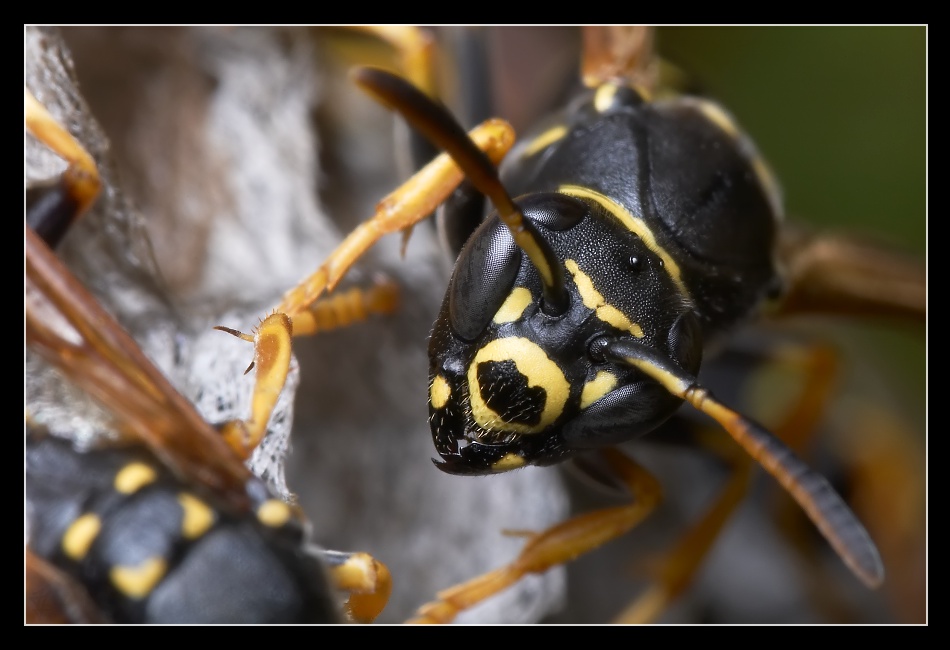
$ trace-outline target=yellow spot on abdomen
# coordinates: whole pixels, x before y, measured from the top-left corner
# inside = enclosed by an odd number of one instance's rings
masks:
[[[586,383],[583,388],[581,398],[581,408],[585,409],[611,391],[617,385],[617,377],[608,371],[600,371],[593,380]]]
[[[513,322],[520,318],[526,308],[532,301],[532,296],[529,290],[523,287],[516,287],[509,295],[494,317],[494,323],[499,324]]]
[[[148,595],[159,581],[163,578],[167,569],[167,565],[164,559],[159,557],[154,557],[146,560],[138,566],[132,567],[115,566],[110,571],[110,580],[117,589],[127,597],[134,599],[141,599]]]
[[[73,560],[80,561],[85,557],[101,529],[101,519],[93,513],[86,513],[78,518],[68,527],[61,540],[61,546],[65,554]]]
[[[490,466],[493,472],[504,472],[520,468],[525,465],[525,459],[522,457],[514,453],[508,453]]]
[[[259,521],[265,525],[274,528],[280,527],[287,523],[291,518],[291,511],[289,506],[282,501],[275,499],[269,499],[260,505],[256,513]]]
[[[155,469],[149,465],[141,462],[132,462],[122,468],[116,475],[114,481],[114,488],[119,492],[123,494],[133,494],[143,487],[154,482],[157,477],[157,473]]]
[[[205,533],[213,524],[215,520],[214,511],[203,501],[188,493],[179,493],[178,500],[183,512],[181,528],[182,534],[186,539],[196,539]]]
[[[434,409],[442,409],[448,401],[451,394],[451,388],[446,380],[440,375],[436,375],[430,388],[430,403]]]
[[[533,139],[525,148],[523,154],[524,157],[532,156],[546,147],[561,139],[567,134],[568,130],[565,125],[558,125],[543,132]]]
[[[509,337],[491,341],[479,350],[469,367],[467,376],[473,417],[478,424],[487,430],[516,432],[529,434],[543,431],[561,414],[569,394],[570,386],[562,371],[537,344],[524,337]],[[524,375],[528,387],[539,387],[545,390],[545,403],[538,424],[534,425],[506,422],[498,413],[488,406],[482,393],[477,374],[478,364],[486,362],[500,362],[511,361],[516,365],[518,372]]]
[[[593,282],[589,276],[581,270],[574,259],[565,260],[565,266],[572,275],[585,306],[594,311],[599,319],[620,330],[626,331],[639,338],[644,336],[642,329],[638,324],[634,323],[621,311],[608,303],[602,294],[594,287]]]

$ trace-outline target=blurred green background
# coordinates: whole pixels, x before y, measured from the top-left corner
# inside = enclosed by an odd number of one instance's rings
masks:
[[[787,217],[825,228],[857,230],[924,258],[927,244],[927,29],[921,26],[861,27],[659,27],[656,44],[665,57],[699,79],[708,93],[723,102],[750,134],[773,167],[783,187]],[[926,336],[918,330],[866,325],[846,327],[838,334],[841,341],[888,378],[896,401],[906,405],[907,414],[922,431],[926,416]]]
[[[699,78],[711,94],[723,102],[751,134],[773,166],[784,187],[788,215],[818,224],[864,228],[912,251],[924,252],[926,235],[926,32],[924,27],[665,27],[658,29],[658,46],[665,56]]]

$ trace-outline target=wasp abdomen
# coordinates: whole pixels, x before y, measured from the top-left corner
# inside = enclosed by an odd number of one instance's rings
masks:
[[[180,482],[153,457],[140,449],[108,449],[79,452],[69,442],[46,435],[29,435],[27,445],[28,518],[31,549],[82,584],[109,620],[118,623],[223,623],[338,622],[340,615],[321,562],[305,550],[305,534],[290,506],[269,497],[262,483],[249,488],[253,508],[245,513],[229,512]]]

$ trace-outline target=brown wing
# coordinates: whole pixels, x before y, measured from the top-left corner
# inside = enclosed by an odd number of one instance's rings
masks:
[[[24,289],[26,336],[27,345],[112,412],[116,417],[120,431],[143,443],[183,480],[208,487],[237,508],[245,505],[244,485],[251,474],[230,450],[216,431],[170,383],[145,355],[131,337],[82,285],[39,237],[28,226],[25,230],[25,285]]]
[[[581,75],[583,83],[589,87],[595,87],[604,82],[620,80],[651,90],[655,89],[658,81],[659,64],[654,47],[654,32],[649,26],[624,25],[586,26],[582,28],[583,39],[582,52]]]

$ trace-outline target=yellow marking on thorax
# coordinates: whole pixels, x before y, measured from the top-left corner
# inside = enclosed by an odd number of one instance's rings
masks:
[[[740,150],[744,157],[749,161],[760,184],[766,193],[767,199],[774,213],[778,216],[782,216],[782,200],[780,187],[774,174],[749,138],[741,132],[739,127],[732,116],[725,111],[721,106],[713,102],[698,99],[692,101],[693,105],[709,120],[730,137],[739,142]]]
[[[732,138],[737,139],[740,135],[739,128],[734,120],[722,107],[715,103],[707,100],[697,100],[693,102],[696,107],[704,116]]]
[[[154,557],[146,560],[137,566],[131,567],[115,566],[110,571],[110,580],[115,587],[128,598],[135,599],[141,599],[148,595],[164,576],[167,569],[167,562],[162,557]]]
[[[436,375],[430,387],[430,403],[434,408],[439,409],[443,408],[448,401],[451,395],[451,388],[445,378],[440,375]]]
[[[599,371],[595,378],[584,385],[581,396],[581,409],[585,409],[600,399],[611,391],[617,384],[617,380],[616,376],[608,371]]]
[[[608,304],[605,298],[594,286],[590,277],[581,270],[574,259],[565,260],[565,266],[572,275],[585,306],[594,311],[598,318],[616,328],[630,333],[637,338],[642,338],[644,334],[639,324],[631,322],[627,316],[618,309]]]
[[[278,528],[284,525],[291,519],[292,513],[290,507],[282,501],[275,499],[269,499],[260,505],[257,511],[257,517],[260,522],[269,527]]]
[[[524,157],[530,157],[562,138],[568,133],[568,128],[564,125],[559,125],[546,130],[534,138],[531,142],[526,145],[522,155]]]
[[[155,481],[157,477],[157,473],[155,469],[149,465],[141,462],[131,462],[122,468],[116,475],[114,481],[114,488],[119,492],[123,494],[133,494],[143,487]]]
[[[73,560],[80,561],[84,558],[101,530],[101,519],[93,513],[86,513],[72,522],[61,539],[61,546],[64,553]]]
[[[488,430],[512,431],[528,434],[542,432],[561,414],[569,394],[570,386],[562,371],[539,346],[528,339],[520,337],[509,337],[491,341],[479,350],[469,367],[467,376],[473,417],[478,424]],[[490,408],[482,395],[477,373],[479,363],[512,361],[526,380],[528,386],[544,388],[545,394],[545,405],[537,425],[532,426],[504,421],[497,412]]]
[[[513,322],[520,318],[526,308],[532,301],[532,296],[529,290],[523,287],[518,287],[513,290],[495,315],[493,321],[498,324]]]
[[[618,88],[614,83],[604,83],[596,89],[593,102],[594,108],[600,113],[604,113],[612,107]]]
[[[495,472],[502,472],[514,470],[525,466],[525,459],[517,454],[509,452],[499,460],[492,464],[491,469]]]
[[[181,492],[178,496],[178,501],[183,511],[183,517],[181,527],[183,537],[193,540],[201,536],[215,523],[215,513],[206,503],[193,495]]]
[[[782,217],[783,213],[781,188],[775,175],[770,167],[761,155],[756,154],[752,161],[753,170],[759,182],[764,189],[770,205],[773,211],[778,218]]]
[[[659,245],[652,231],[643,220],[634,216],[622,206],[605,195],[590,189],[573,185],[561,185],[557,191],[568,195],[595,201],[616,218],[633,233],[640,237],[644,244],[663,261],[663,267],[684,297],[689,298],[689,292],[682,279],[679,266],[664,248]]]

